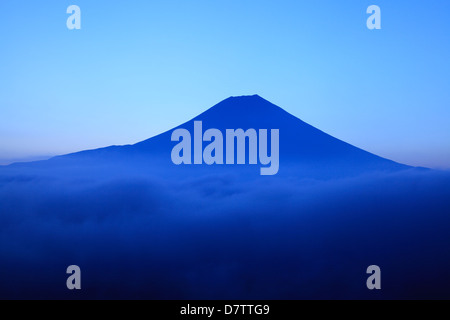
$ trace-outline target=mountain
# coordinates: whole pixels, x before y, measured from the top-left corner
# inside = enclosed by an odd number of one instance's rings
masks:
[[[385,159],[360,149],[333,137],[313,127],[257,95],[249,96],[231,97],[221,102],[194,118],[173,129],[151,138],[133,145],[115,146],[79,152],[57,157],[37,163],[15,165],[28,168],[38,167],[42,169],[57,170],[74,170],[79,173],[88,171],[91,176],[91,170],[104,171],[109,169],[116,174],[133,172],[137,175],[160,175],[163,171],[164,177],[191,175],[207,175],[236,173],[253,176],[259,174],[259,165],[214,165],[210,166],[184,165],[177,166],[172,163],[171,156],[172,148],[178,143],[171,141],[172,132],[176,129],[184,128],[190,131],[193,136],[194,121],[202,121],[204,131],[210,128],[216,128],[225,133],[226,129],[279,129],[279,176],[292,176],[310,178],[329,178],[351,176],[377,171],[395,171],[409,168],[407,166]],[[203,147],[208,144],[204,142]]]

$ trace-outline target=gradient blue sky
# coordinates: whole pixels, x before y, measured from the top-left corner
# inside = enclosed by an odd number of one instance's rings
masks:
[[[1,0],[0,9],[0,164],[20,158],[60,154],[115,144],[134,143],[169,129],[193,117],[229,96],[258,94],[305,121],[338,138],[374,153],[407,164],[450,169],[450,1],[276,1],[254,0],[154,1],[107,1],[61,0],[41,1]],[[369,31],[366,27],[366,8],[372,4],[380,5],[382,12],[382,30]],[[71,31],[66,28],[66,8],[73,3],[81,7],[83,29]]]

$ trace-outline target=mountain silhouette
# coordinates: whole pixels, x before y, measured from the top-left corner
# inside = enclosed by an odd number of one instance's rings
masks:
[[[308,178],[329,178],[351,176],[377,171],[392,171],[406,169],[410,167],[375,155],[335,138],[317,129],[257,95],[247,96],[231,97],[222,101],[196,117],[168,131],[133,145],[115,146],[79,152],[57,157],[37,163],[20,164],[20,166],[31,167],[37,166],[54,170],[60,170],[69,169],[81,172],[92,169],[103,171],[110,167],[112,171],[126,173],[129,169],[137,174],[154,174],[158,175],[164,172],[164,176],[195,175],[203,174],[208,175],[238,172],[239,174],[250,175],[257,174],[259,170],[253,165],[214,165],[210,166],[184,165],[177,166],[172,163],[170,155],[176,142],[171,141],[171,135],[174,129],[184,128],[193,133],[194,121],[203,121],[203,132],[210,128],[216,128],[223,132],[227,129],[279,129],[280,135],[280,163],[279,176],[298,176]],[[208,143],[203,142],[203,147]]]

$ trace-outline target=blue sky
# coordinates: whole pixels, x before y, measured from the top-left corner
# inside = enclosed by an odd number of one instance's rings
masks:
[[[0,8],[0,163],[8,163],[13,159],[60,154],[115,144],[134,143],[169,129],[193,117],[229,96],[258,94],[305,121],[338,138],[374,153],[407,164],[450,169],[450,26],[448,1],[281,1],[267,0],[141,1],[114,2],[101,0],[43,1],[2,0]],[[381,7],[383,29],[369,31],[366,26],[366,8],[373,3]],[[67,30],[67,6],[75,4],[81,7],[81,30]]]

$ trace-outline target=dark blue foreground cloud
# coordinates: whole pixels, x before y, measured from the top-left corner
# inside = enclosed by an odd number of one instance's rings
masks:
[[[1,298],[153,298],[157,299],[200,298],[248,299],[347,298],[448,298],[450,291],[446,284],[450,283],[448,246],[450,242],[450,173],[411,170],[397,173],[367,175],[356,178],[327,180],[275,179],[263,183],[259,180],[242,180],[233,175],[172,182],[136,178],[74,184],[58,179],[4,182],[0,187],[0,260]],[[80,265],[82,272],[82,291],[67,291],[65,269],[72,264]],[[366,268],[373,264],[380,265],[382,272],[382,290],[374,293],[366,288]]]

